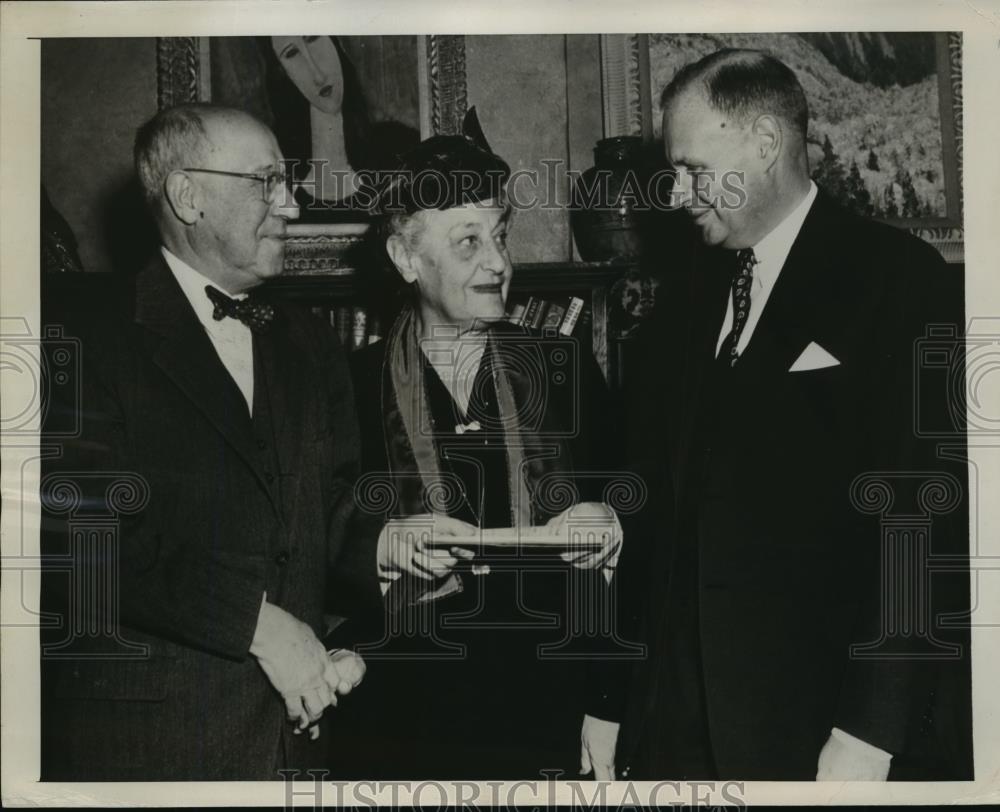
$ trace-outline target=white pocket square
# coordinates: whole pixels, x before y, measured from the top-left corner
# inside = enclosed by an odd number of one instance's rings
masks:
[[[840,365],[840,361],[815,342],[811,342],[803,351],[798,358],[789,369],[789,372],[809,371],[832,367]]]

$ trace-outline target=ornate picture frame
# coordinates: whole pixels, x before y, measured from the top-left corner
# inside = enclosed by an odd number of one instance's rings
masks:
[[[418,37],[417,48],[421,139],[436,134],[451,134],[459,132],[467,107],[465,60],[465,37],[460,35],[431,35]],[[211,63],[207,37],[171,37],[157,39],[157,109],[179,104],[211,100]],[[289,238],[286,244],[285,273],[314,275],[349,274],[354,269],[346,256],[364,238],[365,226],[353,224],[294,224],[289,225]]]
[[[911,219],[894,218],[886,221],[908,230],[931,244],[951,263],[964,263],[964,232],[962,214],[963,143],[962,104],[962,37],[960,32],[937,32],[935,37],[942,149],[947,214],[943,217]],[[640,135],[647,139],[652,138],[653,122],[649,37],[645,34],[601,35],[602,87],[605,138],[616,135]]]

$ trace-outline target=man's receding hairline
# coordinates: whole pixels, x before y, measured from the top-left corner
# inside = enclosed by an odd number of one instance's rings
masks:
[[[211,125],[207,120],[203,120],[204,135],[201,140],[202,157],[222,154],[224,158],[232,149],[231,145],[227,145],[226,140],[234,137],[242,132],[258,134],[267,142],[280,151],[274,138],[269,128],[252,115],[243,111],[226,108],[212,112],[216,124]],[[259,161],[250,166],[244,166],[241,171],[263,172],[275,167],[275,159],[270,158]],[[218,127],[213,138],[212,125]]]
[[[689,98],[701,103],[706,109],[716,114],[725,122],[731,122],[743,127],[762,116],[768,116],[775,119],[779,122],[785,122],[786,118],[780,111],[770,110],[748,111],[742,119],[718,107],[713,103],[709,89],[702,81],[686,86],[669,100],[662,110],[662,114],[664,118],[680,103]]]
[[[235,128],[241,125],[253,130],[270,135],[270,130],[253,116],[246,112],[231,108],[222,108],[220,109],[210,109],[197,111],[203,126],[205,140],[213,147],[219,146],[212,140],[210,131],[211,127],[218,127],[224,134],[227,128]]]
[[[671,97],[662,109],[662,115],[666,117],[675,110],[678,105],[687,102],[699,103],[711,112],[716,114],[726,121],[736,121],[732,116],[713,104],[708,87],[704,83],[700,82],[685,87],[679,92]]]

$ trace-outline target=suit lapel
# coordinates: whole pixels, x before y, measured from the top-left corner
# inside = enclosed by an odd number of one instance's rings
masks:
[[[843,286],[833,284],[832,275],[836,272],[830,250],[835,234],[831,233],[830,202],[820,193],[814,202],[793,244],[739,364],[744,372],[751,374],[768,371],[777,374],[784,374],[812,341],[816,341],[829,350],[839,345],[836,296]]]
[[[219,432],[264,484],[262,473],[253,443],[253,435],[249,412],[241,392],[222,363],[211,341],[165,262],[159,258],[137,277],[135,321],[146,329],[152,360]]]
[[[279,464],[283,472],[296,471],[298,466],[294,464],[301,452],[303,430],[319,431],[322,427],[305,425],[303,405],[310,387],[317,383],[308,381],[299,359],[302,353],[296,353],[291,334],[292,327],[285,314],[277,311],[272,327],[254,337],[254,351],[259,354],[259,364],[254,366],[261,371],[262,379],[256,383],[261,387],[259,394],[269,399],[269,410]],[[282,488],[282,497],[289,507],[288,515],[294,515],[294,500],[299,488]]]
[[[682,376],[672,384],[682,387],[684,405],[682,409],[677,482],[688,482],[687,469],[696,435],[696,424],[703,405],[705,382],[714,361],[716,346],[725,315],[735,263],[732,252],[707,249],[702,254],[693,278],[693,288]]]
[[[837,315],[839,306],[835,296],[845,287],[831,284],[830,275],[836,272],[830,246],[836,244],[837,228],[833,205],[821,192],[814,202],[797,236],[749,342],[737,365],[744,380],[759,381],[766,374],[785,374],[812,340],[839,356],[842,344]],[[677,476],[680,483],[690,481],[687,471],[695,435],[696,422],[704,404],[705,379],[714,362],[716,345],[725,315],[735,258],[735,252],[703,248],[695,273],[683,378],[679,383],[685,390]]]

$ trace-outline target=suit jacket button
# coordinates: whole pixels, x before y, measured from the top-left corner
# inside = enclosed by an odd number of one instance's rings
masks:
[[[272,484],[274,480],[274,475],[270,472],[265,472],[264,476],[265,480],[268,484]]]
[[[263,439],[257,439],[257,445],[258,449],[262,451],[267,448],[267,442]]]
[[[287,564],[290,558],[290,555],[288,551],[280,551],[275,557],[275,561],[277,565],[283,566]]]

